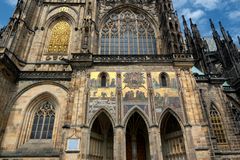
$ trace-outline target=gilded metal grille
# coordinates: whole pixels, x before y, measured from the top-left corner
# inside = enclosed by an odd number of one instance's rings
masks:
[[[50,53],[67,53],[68,51],[69,42],[70,38],[71,29],[69,24],[65,21],[60,21],[52,28],[52,32],[50,41],[48,49],[49,54]]]
[[[165,154],[164,159],[167,160],[186,160],[186,153],[184,141],[183,136],[181,131],[176,131],[178,132],[175,132],[165,135],[165,145],[164,152]]]
[[[33,123],[32,128],[30,139],[51,139],[52,137],[53,128],[54,124],[55,114],[55,108],[51,103],[47,102],[45,102],[37,111],[35,114]]]
[[[210,118],[213,132],[216,138],[217,143],[220,144],[225,144],[227,143],[224,131],[224,129],[220,115],[218,111],[212,106],[210,110]]]
[[[100,48],[99,52],[103,55],[137,55],[152,54],[156,54],[156,42],[154,30],[151,25],[151,24],[143,14],[139,14],[135,13],[130,10],[123,10],[122,12],[118,13],[111,14],[106,22],[101,29]]]

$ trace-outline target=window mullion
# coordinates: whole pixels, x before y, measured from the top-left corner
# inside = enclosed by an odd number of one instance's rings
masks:
[[[38,116],[38,120],[36,126],[35,132],[34,139],[36,138],[39,125],[40,116],[37,114],[34,116]]]
[[[44,112],[43,117],[42,126],[40,132],[40,139],[42,139],[43,130],[45,122],[46,114],[46,112]]]

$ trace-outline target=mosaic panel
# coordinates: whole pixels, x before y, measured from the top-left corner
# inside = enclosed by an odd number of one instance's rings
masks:
[[[173,108],[177,108],[181,107],[180,97],[179,97],[177,81],[175,72],[166,72],[168,76],[168,86],[166,87],[161,87],[160,83],[161,84],[159,76],[162,73],[158,72],[153,72],[151,73],[152,79],[152,84],[154,91],[154,99],[155,109],[158,116],[160,115],[164,108],[168,107]]]
[[[124,72],[123,74],[122,72],[122,91],[123,101],[124,113],[125,115],[128,111],[129,110],[134,107],[138,107],[142,109],[147,115],[148,113],[148,99],[147,84],[146,73],[138,72],[134,72],[128,73]]]
[[[116,105],[117,107],[116,98],[116,73],[114,72],[107,72],[108,77],[107,78],[107,83],[106,87],[101,87],[101,81],[99,75],[102,73],[100,72],[92,72],[90,75],[90,84],[89,105],[89,117],[92,117],[99,109],[104,108],[107,110],[115,117],[116,113]]]

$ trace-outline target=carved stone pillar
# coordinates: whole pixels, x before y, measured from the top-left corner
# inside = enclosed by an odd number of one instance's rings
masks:
[[[114,160],[126,160],[126,144],[125,135],[124,128],[122,126],[118,126],[115,128],[114,135]]]
[[[163,160],[162,154],[161,143],[160,130],[158,126],[154,126],[150,128],[149,136],[149,140],[150,154],[151,160]]]

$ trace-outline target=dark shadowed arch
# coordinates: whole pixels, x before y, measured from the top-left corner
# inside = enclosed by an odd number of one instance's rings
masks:
[[[149,139],[148,131],[147,126],[144,120],[141,115],[137,112],[136,112],[134,113],[133,113],[127,123],[126,130],[126,159],[129,160],[135,159],[140,160],[150,160]]]
[[[179,160],[179,159],[183,160],[187,160],[185,145],[185,141],[184,139],[182,127],[177,119],[171,112],[167,112],[164,116],[162,120],[160,125],[160,129],[162,145],[163,159],[166,160]]]
[[[105,160],[113,160],[113,140],[114,142],[113,135],[113,126],[111,121],[105,112],[101,112],[95,119],[91,127],[90,142],[89,157],[90,159]]]

